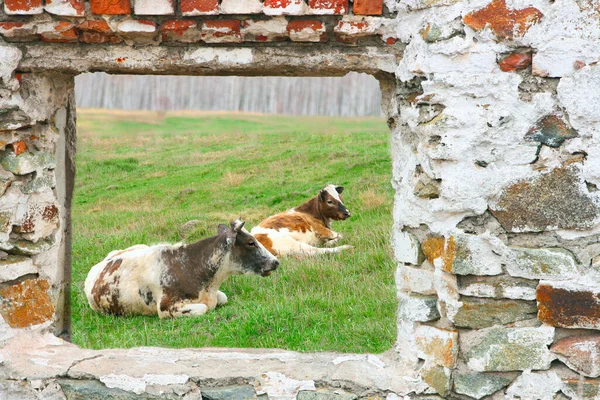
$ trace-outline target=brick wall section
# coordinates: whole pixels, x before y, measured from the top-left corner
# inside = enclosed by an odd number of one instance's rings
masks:
[[[150,45],[186,43],[200,43],[211,44],[253,42],[328,42],[353,45],[366,38],[380,38],[384,44],[392,45],[397,41],[388,27],[394,16],[383,6],[383,0],[362,0],[351,3],[347,0],[267,0],[263,2],[220,2],[216,0],[90,0],[87,4],[82,0],[23,0],[6,0],[4,4],[5,18],[0,19],[0,33],[6,41],[78,42],[89,44],[116,44],[126,40],[129,44]],[[156,23],[157,28],[150,33],[144,24]],[[243,27],[252,27],[252,33],[242,33]],[[283,21],[288,25],[285,29],[279,28]],[[367,15],[371,19],[367,22],[363,18]],[[326,33],[335,30],[335,35]]]

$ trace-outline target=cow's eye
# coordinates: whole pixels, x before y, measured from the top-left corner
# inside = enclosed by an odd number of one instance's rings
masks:
[[[329,200],[328,199],[327,204],[332,205],[334,204],[333,201]]]
[[[253,241],[249,241],[251,242],[248,242],[248,246],[255,247],[256,245],[257,244]]]

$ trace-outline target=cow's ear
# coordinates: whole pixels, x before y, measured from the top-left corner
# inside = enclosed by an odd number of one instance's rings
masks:
[[[344,188],[343,186],[338,186],[335,189],[339,195],[340,194],[343,192]]]
[[[327,192],[325,189],[322,189],[319,194],[319,197],[321,201],[325,201]]]
[[[231,227],[232,230],[237,233],[241,231],[241,230],[245,224],[245,221],[240,220],[242,219],[238,219],[234,221],[233,221],[230,223]]]
[[[223,224],[219,224],[218,227],[218,234],[221,235],[225,233],[225,232],[229,230],[229,228],[228,226]]]

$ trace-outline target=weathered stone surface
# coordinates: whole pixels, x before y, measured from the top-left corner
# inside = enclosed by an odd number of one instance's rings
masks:
[[[458,276],[458,290],[461,295],[468,296],[488,298],[502,298],[526,300],[536,300],[536,288],[538,284],[538,280],[532,280],[521,278],[516,278],[506,275],[501,275],[489,277],[475,276]]]
[[[475,374],[462,374],[458,373],[454,375],[453,386],[455,392],[461,394],[477,399],[479,399],[492,394],[509,385],[512,379],[502,376],[487,373]]]
[[[405,293],[398,293],[398,319],[402,321],[412,321],[425,322],[435,320],[441,318],[437,307],[437,296],[410,295]]]
[[[408,264],[417,265],[422,264],[425,259],[420,243],[416,236],[406,231],[395,230],[393,238],[394,240],[394,251],[397,261],[403,262]]]
[[[12,400],[37,400],[40,398],[37,393],[26,380],[10,380],[0,379],[0,394],[3,399]]]
[[[41,193],[56,186],[56,181],[55,176],[53,171],[45,170],[40,173],[35,175],[33,179],[21,187],[21,191],[25,194]]]
[[[492,212],[506,230],[519,232],[565,229],[588,229],[592,227],[596,218],[600,215],[600,206],[583,190],[584,186],[575,166],[563,166],[541,174],[536,177],[516,183],[505,188],[496,203],[489,206]]]
[[[440,195],[441,179],[435,179],[431,177],[424,172],[422,168],[418,166],[415,171],[415,180],[413,194],[417,197],[427,199],[434,199],[439,198]]]
[[[289,36],[292,41],[303,42],[320,42],[327,39],[326,27],[321,21],[315,20],[293,20],[288,23],[287,29]]]
[[[68,400],[133,400],[141,398],[138,394],[116,388],[108,388],[102,383],[96,380],[76,379],[59,379],[58,382]],[[142,398],[151,400],[166,399],[178,399],[182,397],[174,394],[169,394],[153,395],[148,393],[144,393]]]
[[[501,258],[493,251],[499,246],[503,246],[498,238],[488,235],[478,235],[458,234],[447,238],[436,236],[432,236],[425,240],[422,245],[422,250],[429,262],[435,265],[439,264],[444,271],[460,275],[496,275],[502,273]]]
[[[477,31],[480,31],[486,28],[490,29],[499,39],[512,39],[516,36],[521,36],[534,24],[540,21],[543,15],[538,9],[531,7],[520,9],[507,9],[505,0],[494,0],[484,8],[472,12],[466,15],[463,20],[468,26]]]
[[[398,281],[403,290],[426,295],[434,295],[438,292],[435,287],[435,282],[434,271],[421,268],[414,268],[407,266],[401,266],[398,270]]]
[[[43,323],[52,319],[54,311],[53,303],[49,295],[50,285],[48,281],[43,279],[32,279],[0,289],[0,313],[6,322],[13,328],[22,328]]]
[[[185,43],[193,43],[201,41],[201,35],[196,21],[188,20],[169,20],[161,24],[160,30],[162,41],[167,42],[171,41]]]
[[[532,57],[530,53],[513,53],[501,59],[498,64],[502,72],[510,72],[525,69],[531,65]]]
[[[337,391],[333,392],[323,391],[300,391],[295,399],[300,400],[354,400],[358,398],[358,396],[354,394]]]
[[[468,299],[464,297],[460,299],[462,305],[453,319],[456,326],[466,328],[484,328],[496,325],[503,325],[514,322],[527,319],[535,318],[537,311],[536,303],[531,301],[513,300],[494,300]]]
[[[268,20],[253,20],[249,19],[244,22],[244,25],[241,29],[241,34],[244,41],[266,42],[269,41],[279,41],[285,39],[287,36],[287,20],[283,17],[276,17]]]
[[[576,278],[580,275],[573,257],[568,251],[558,248],[541,249],[510,247],[504,253],[503,257],[508,273],[514,277],[520,277],[530,279],[543,279],[564,280]]]
[[[201,389],[202,399],[209,400],[256,400],[256,395],[253,386],[246,385],[244,386],[236,386],[219,388],[209,389]]]
[[[426,362],[420,370],[420,374],[422,378],[434,391],[442,396],[447,396],[451,388],[451,374],[452,370],[448,368],[441,366],[435,364],[431,362]]]
[[[578,379],[563,379],[563,383],[561,391],[572,400],[597,400],[600,396],[600,379]]]
[[[36,267],[34,266],[31,258],[22,256],[9,255],[4,259],[0,261],[0,282],[4,282],[14,280],[18,278],[27,274],[32,274],[38,272]]]
[[[554,357],[550,352],[547,346],[553,342],[554,336],[554,328],[544,326],[537,328],[491,328],[476,333],[481,336],[479,342],[470,349],[466,355],[467,364],[472,370],[480,372],[493,371],[545,370],[549,368]]]
[[[526,371],[514,381],[506,391],[506,399],[517,399],[554,399],[556,394],[562,388],[562,382],[555,372],[550,371],[546,372],[534,372]]]
[[[157,43],[158,32],[157,25],[154,21],[146,20],[136,20],[127,18],[115,24],[114,29],[126,42],[138,44],[152,44]]]
[[[591,286],[584,283],[566,282],[541,281],[537,289],[538,315],[539,320],[550,325],[559,327],[572,328],[600,329],[600,286]]]
[[[39,170],[51,168],[55,168],[56,164],[53,155],[45,152],[27,152],[17,155],[12,150],[5,150],[0,153],[0,163],[4,168],[6,170],[18,175],[24,175]]]
[[[35,243],[27,240],[11,240],[9,249],[12,253],[20,255],[29,255],[27,256],[36,255],[42,253],[48,250],[54,246],[54,242],[53,238],[46,238],[48,239],[39,240]]]
[[[564,119],[557,115],[553,114],[546,116],[540,120],[529,130],[525,136],[525,140],[536,141],[550,147],[557,148],[561,146],[566,140],[578,137],[578,133],[565,122]]]
[[[557,354],[558,358],[570,368],[577,372],[586,376],[595,378],[600,376],[600,335],[588,335],[584,336],[573,336],[564,338],[554,343],[550,349],[553,353]]]
[[[455,366],[458,355],[458,331],[452,330],[441,329],[425,325],[420,325],[415,332],[415,342],[417,349],[417,355],[420,358],[451,369]]]

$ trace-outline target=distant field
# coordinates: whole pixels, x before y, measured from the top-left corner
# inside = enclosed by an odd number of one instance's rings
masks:
[[[73,247],[72,340],[80,346],[94,348],[146,346],[179,347],[253,347],[280,348],[302,351],[381,352],[390,348],[394,342],[396,305],[393,272],[395,268],[389,243],[393,197],[388,129],[381,118],[346,118],[304,117],[252,114],[183,112],[177,113],[130,112],[78,109],[77,173],[73,212]],[[161,320],[156,317],[123,317],[103,316],[91,310],[83,292],[83,283],[89,269],[111,251],[142,243],[193,241],[216,234],[217,225],[242,216],[249,229],[265,217],[298,205],[315,195],[328,182],[345,186],[344,201],[353,214],[350,220],[334,223],[333,228],[344,235],[343,244],[352,244],[356,248],[340,255],[329,255],[307,260],[284,258],[280,268],[269,277],[233,276],[220,287],[229,296],[229,303],[201,317]],[[189,220],[200,220],[193,229],[184,234],[180,228]]]

